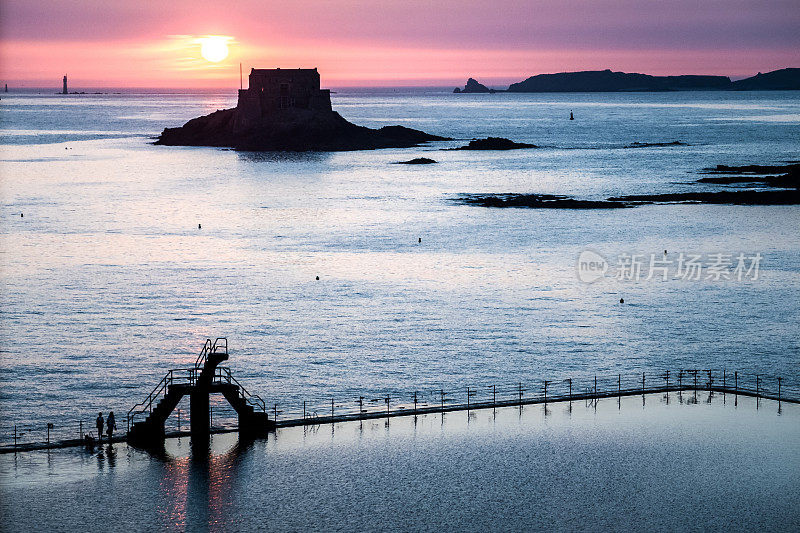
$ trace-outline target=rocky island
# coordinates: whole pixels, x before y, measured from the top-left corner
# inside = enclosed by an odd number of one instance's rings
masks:
[[[614,72],[609,69],[598,71],[565,72],[532,76],[523,81],[511,84],[506,91],[489,89],[472,78],[469,79],[464,89],[457,88],[453,93],[512,92],[518,93],[535,92],[653,92],[703,90],[725,91],[764,90],[800,90],[800,68],[785,68],[733,82],[729,77],[723,76],[692,75],[658,76],[636,73]]]
[[[466,145],[445,150],[507,150],[533,148],[537,148],[537,146],[532,144],[516,142],[505,138],[493,137],[488,137],[484,139],[473,139]]]
[[[458,87],[454,89],[453,93],[495,93],[496,91],[487,87],[479,82],[473,78],[469,78],[464,88],[462,89]]]
[[[606,92],[629,91],[663,91],[686,90],[718,90],[730,88],[731,80],[726,76],[697,76],[693,75],[671,76],[654,76],[645,74],[616,72],[607,69],[600,71],[592,71],[572,72],[553,74],[542,74],[530,77],[524,81],[512,84],[508,87],[508,92]]]
[[[222,110],[189,121],[181,127],[165,129],[154,144],[176,146],[202,146],[225,147],[248,151],[338,151],[414,147],[426,142],[449,139],[402,126],[390,126],[374,129],[352,124],[332,109],[329,90],[320,89],[320,76],[316,69],[279,69],[252,69],[249,76],[249,89],[239,90],[237,108]]]

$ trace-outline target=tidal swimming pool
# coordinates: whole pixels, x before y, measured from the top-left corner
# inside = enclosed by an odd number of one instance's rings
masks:
[[[119,444],[90,452],[81,448],[9,454],[0,457],[2,529],[7,531],[150,530],[225,531],[271,530],[286,531],[321,531],[650,530],[799,530],[800,518],[800,406],[731,395],[672,393],[599,400],[482,410],[280,429],[266,440],[244,443],[234,434],[215,435],[207,447],[194,446],[188,438],[167,440],[163,453],[153,454]]]

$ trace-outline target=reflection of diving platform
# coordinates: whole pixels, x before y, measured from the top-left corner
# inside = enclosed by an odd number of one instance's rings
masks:
[[[190,398],[190,428],[192,437],[207,437],[210,433],[210,409],[209,394],[221,393],[237,413],[239,433],[246,436],[260,436],[274,429],[276,424],[269,419],[263,399],[248,392],[232,375],[229,368],[218,365],[228,359],[227,338],[218,338],[213,342],[208,338],[193,367],[170,370],[147,397],[128,412],[128,441],[134,444],[152,444],[164,439],[166,421],[183,397],[188,394]]]

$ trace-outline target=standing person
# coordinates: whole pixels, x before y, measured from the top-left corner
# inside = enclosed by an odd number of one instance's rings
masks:
[[[113,432],[116,428],[114,412],[112,410],[108,416],[106,420],[106,430],[108,438],[109,443],[111,443],[113,435]]]
[[[104,420],[102,414],[103,413],[98,413],[98,416],[96,420],[96,424],[98,436],[98,442],[102,441],[103,428],[104,424]]]

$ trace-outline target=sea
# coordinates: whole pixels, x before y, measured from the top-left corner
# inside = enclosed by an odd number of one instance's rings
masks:
[[[698,184],[704,170],[719,165],[776,165],[800,159],[800,92],[713,92],[554,94],[454,94],[446,88],[333,89],[332,107],[352,123],[372,127],[398,124],[453,139],[413,148],[327,153],[255,153],[216,148],[154,146],[160,130],[235,104],[236,92],[99,90],[99,94],[56,95],[53,89],[0,93],[0,439],[43,440],[49,423],[54,436],[80,436],[99,413],[113,410],[123,428],[128,411],[144,399],[170,369],[192,366],[206,338],[227,338],[231,373],[281,418],[325,407],[333,397],[338,407],[390,396],[397,403],[446,391],[481,390],[558,380],[697,369],[748,373],[800,383],[800,209],[796,206],[669,204],[620,209],[537,209],[480,207],[458,201],[471,194],[536,193],[595,200],[622,195],[732,189],[732,185]],[[448,150],[491,135],[538,146],[509,152]],[[236,422],[219,399],[215,425]],[[418,156],[436,160],[430,165],[395,164]]]

